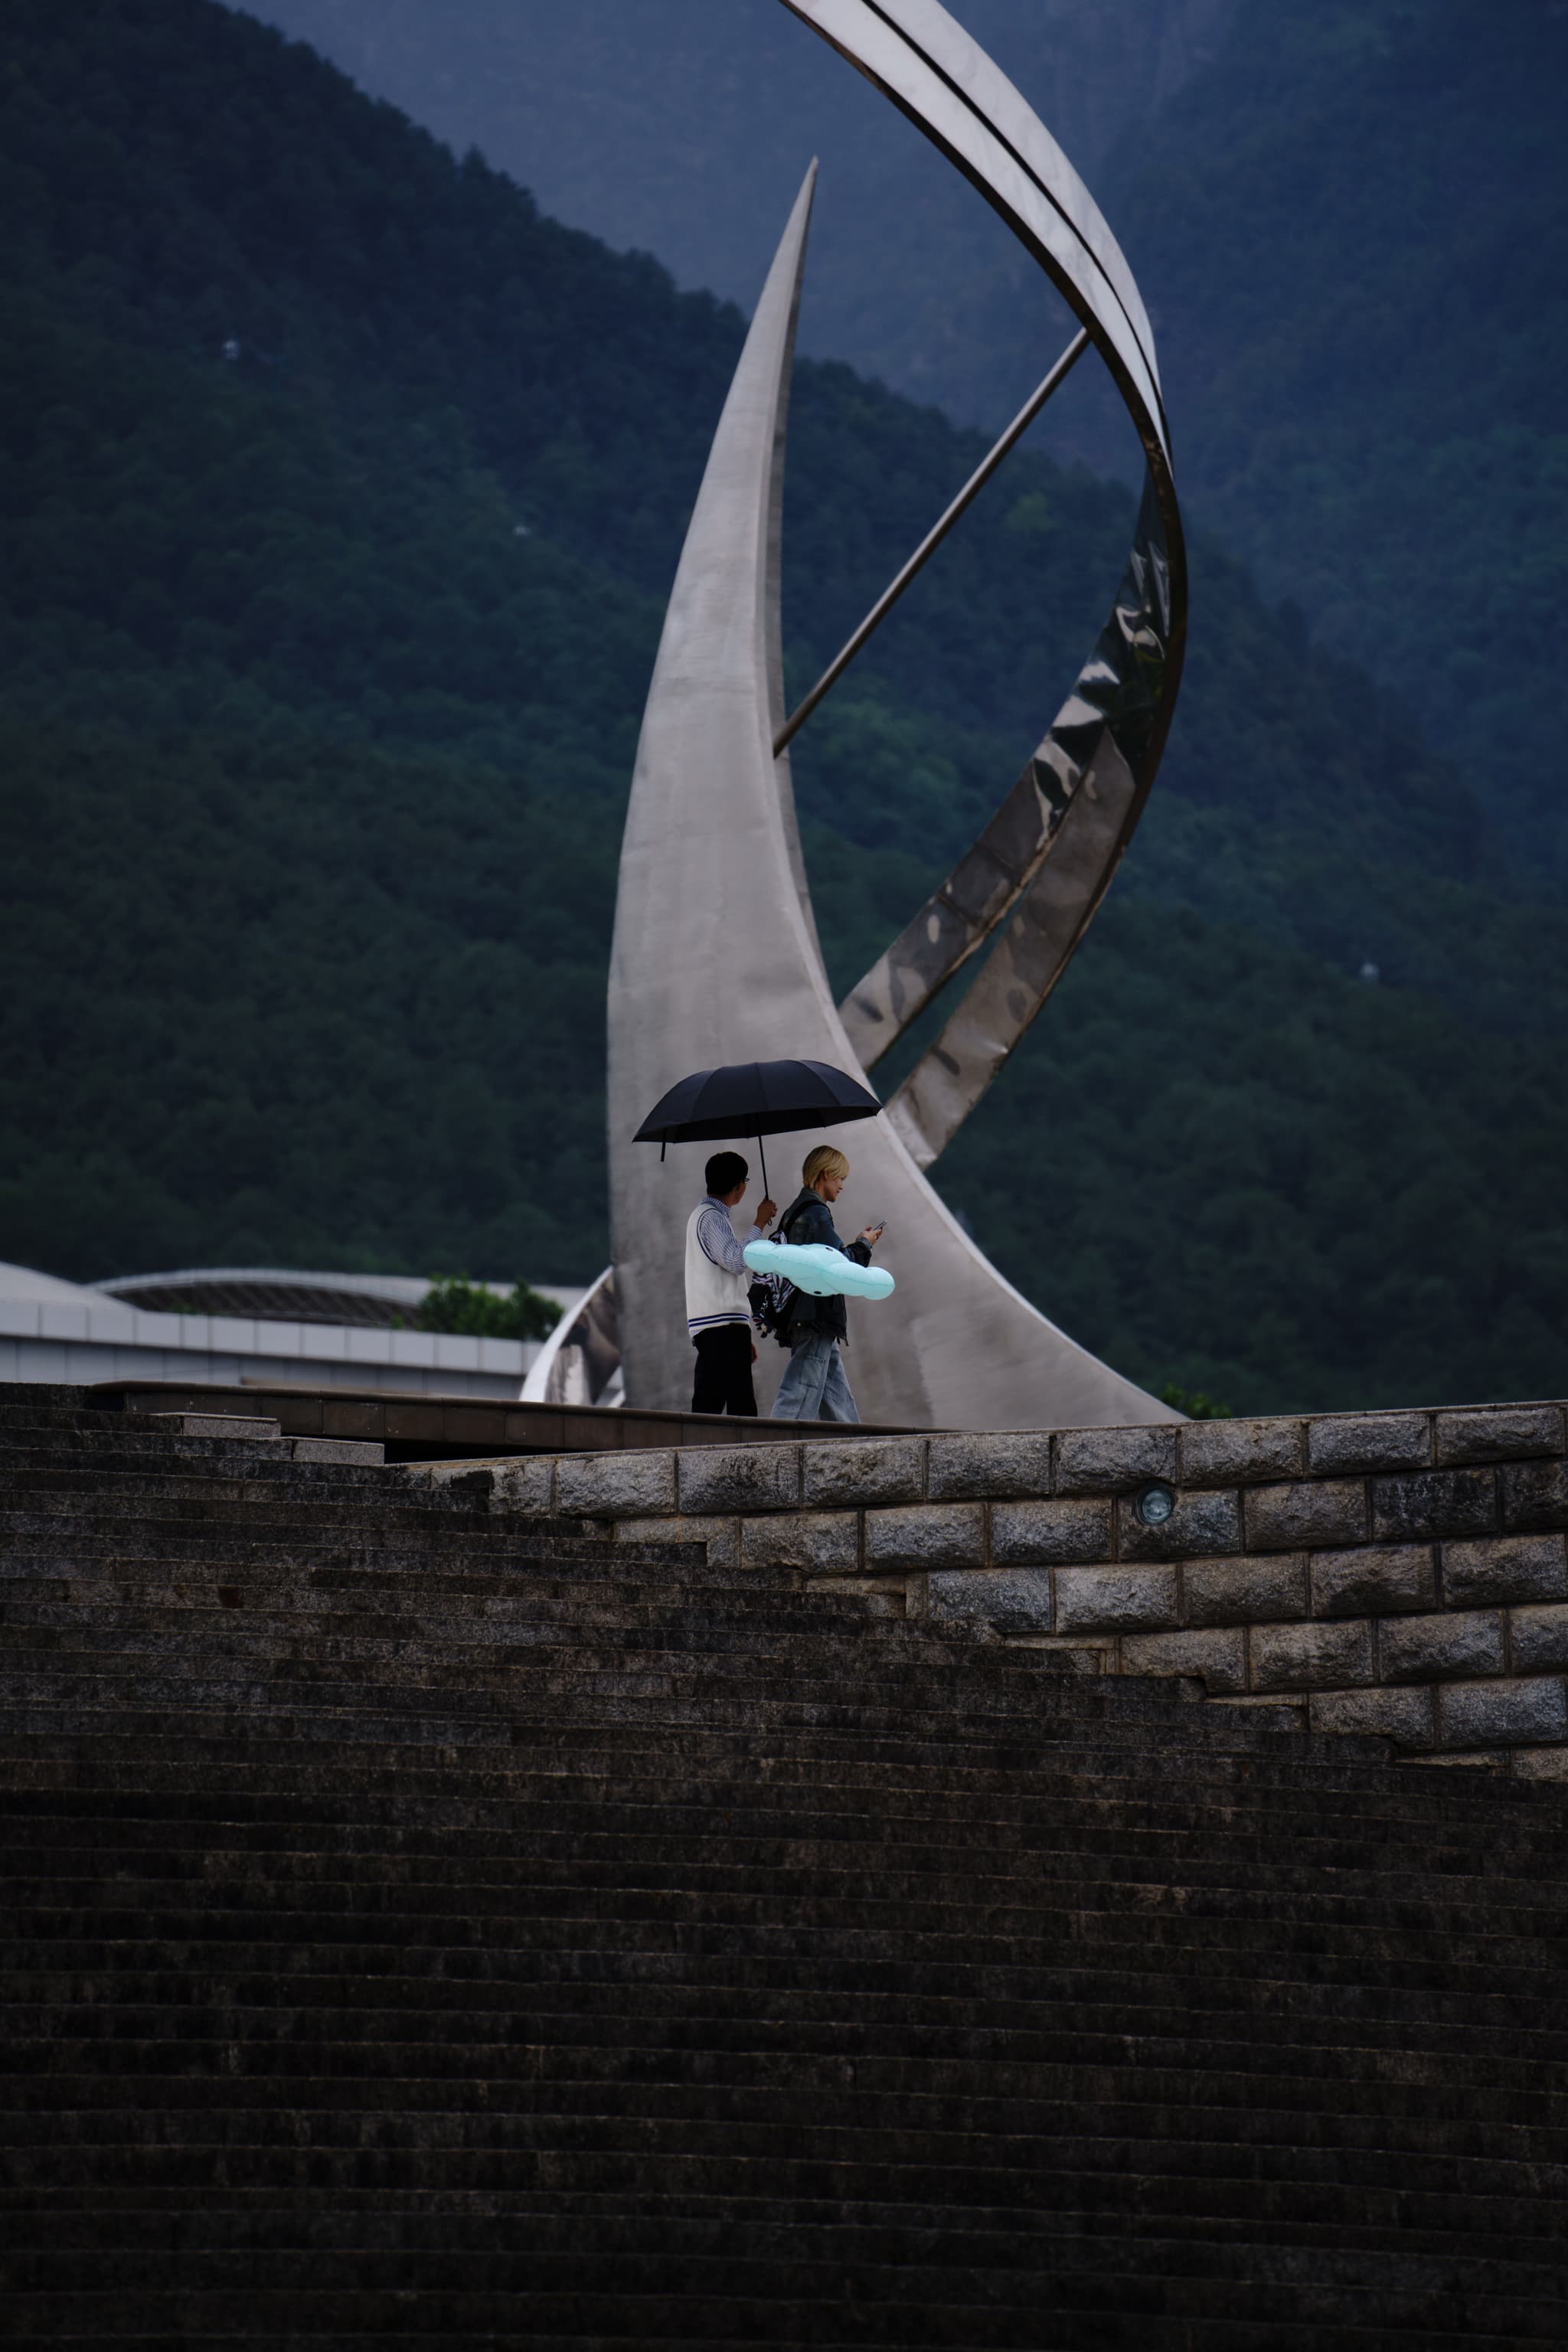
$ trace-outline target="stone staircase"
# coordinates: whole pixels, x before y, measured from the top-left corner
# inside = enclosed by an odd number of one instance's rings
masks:
[[[1560,1787],[1398,1765],[1383,1741],[1304,1735],[1291,1712],[1201,1705],[1194,1683],[1100,1676],[1090,1653],[1006,1647],[982,1628],[906,1620],[773,1571],[493,1507],[487,1480],[431,1482],[270,1433],[86,1410],[74,1392],[0,1390],[0,1788],[7,1900],[0,1928],[0,2291],[12,2339],[76,2347],[402,2344],[1101,2347],[1498,2347],[1560,2341],[1568,2328],[1562,2231],[1568,2177],[1568,1800]]]

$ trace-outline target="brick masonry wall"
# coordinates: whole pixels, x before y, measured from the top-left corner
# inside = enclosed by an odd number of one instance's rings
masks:
[[[896,1612],[971,1622],[1004,1639],[1074,1648],[1107,1673],[1196,1675],[1218,1704],[1293,1704],[1312,1730],[1384,1735],[1424,1761],[1483,1762],[1532,1777],[1568,1778],[1568,1432],[1563,1405],[1546,1403],[1106,1430],[839,1440],[532,1458],[486,1466],[497,1499],[515,1508],[613,1521],[622,1536],[702,1539],[723,1563],[789,1569]],[[1152,1485],[1172,1490],[1165,1522],[1147,1525],[1139,1506]],[[455,1464],[429,1475],[475,1475],[475,1465]]]

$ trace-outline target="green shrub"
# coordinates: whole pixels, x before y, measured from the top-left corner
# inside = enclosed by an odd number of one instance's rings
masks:
[[[509,1297],[462,1277],[435,1279],[418,1315],[418,1328],[429,1332],[522,1340],[542,1339],[550,1335],[559,1318],[559,1309],[552,1302],[523,1282],[519,1282]]]
[[[1164,1385],[1159,1392],[1159,1401],[1193,1420],[1216,1420],[1233,1418],[1231,1407],[1226,1403],[1214,1400],[1202,1391],[1186,1391],[1174,1382]]]

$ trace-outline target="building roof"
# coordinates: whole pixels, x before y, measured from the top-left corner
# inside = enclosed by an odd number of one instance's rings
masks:
[[[99,1303],[96,1290],[24,1266],[0,1261],[0,1301],[82,1306]]]
[[[105,1296],[150,1311],[199,1313],[274,1320],[390,1328],[412,1322],[432,1285],[418,1277],[257,1267],[207,1267],[105,1278],[84,1293],[67,1284],[62,1289],[72,1297]],[[583,1287],[534,1286],[564,1312],[584,1296]],[[490,1283],[479,1286],[502,1297],[510,1295],[510,1285]]]

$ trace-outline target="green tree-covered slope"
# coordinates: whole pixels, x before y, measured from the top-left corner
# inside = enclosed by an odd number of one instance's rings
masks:
[[[1062,339],[1038,273],[978,196],[879,95],[774,0],[231,0],[336,62],[362,89],[399,107],[460,152],[470,146],[531,189],[544,209],[616,247],[655,251],[682,282],[750,305],[770,261],[774,234],[809,155],[820,156],[822,235],[805,290],[800,331],[807,353],[841,359],[968,422],[1000,427]],[[954,12],[1054,128],[1097,195],[1115,197],[1104,170],[1118,138],[1171,105],[1214,51],[1237,8],[1268,0],[962,0]]]
[[[1163,356],[1188,479],[1205,515],[1274,595],[1295,597],[1323,637],[1404,690],[1520,847],[1521,868],[1568,873],[1567,763],[1549,667],[1533,650],[1539,617],[1568,598],[1568,443],[1560,389],[1568,362],[1567,12],[1549,0],[1268,0],[1266,38],[1256,8],[1242,12],[1225,52],[1122,161],[1121,210],[1130,253],[1164,321]]]
[[[307,57],[203,0],[92,0],[89,43],[38,0],[16,0],[0,32],[0,194],[17,224],[0,294],[0,761],[8,856],[0,952],[0,1254],[83,1276],[155,1263],[252,1259],[581,1277],[604,1257],[602,989],[625,789],[667,581],[742,331],[735,314],[552,225],[478,162],[460,163]],[[1235,565],[1202,549],[1191,682],[1151,819],[1078,968],[938,1174],[1000,1265],[1059,1320],[1138,1377],[1216,1386],[1239,1406],[1560,1388],[1568,1322],[1568,1227],[1556,1182],[1568,1128],[1551,1075],[1565,968],[1561,925],[1515,913],[1468,795],[1367,681],[1266,611]],[[1131,527],[1123,491],[1028,457],[1010,472],[805,744],[799,772],[824,939],[840,982],[874,953],[1030,746],[1096,624]],[[800,372],[787,515],[790,664],[809,676],[971,463],[976,446],[942,421],[827,365]]]

